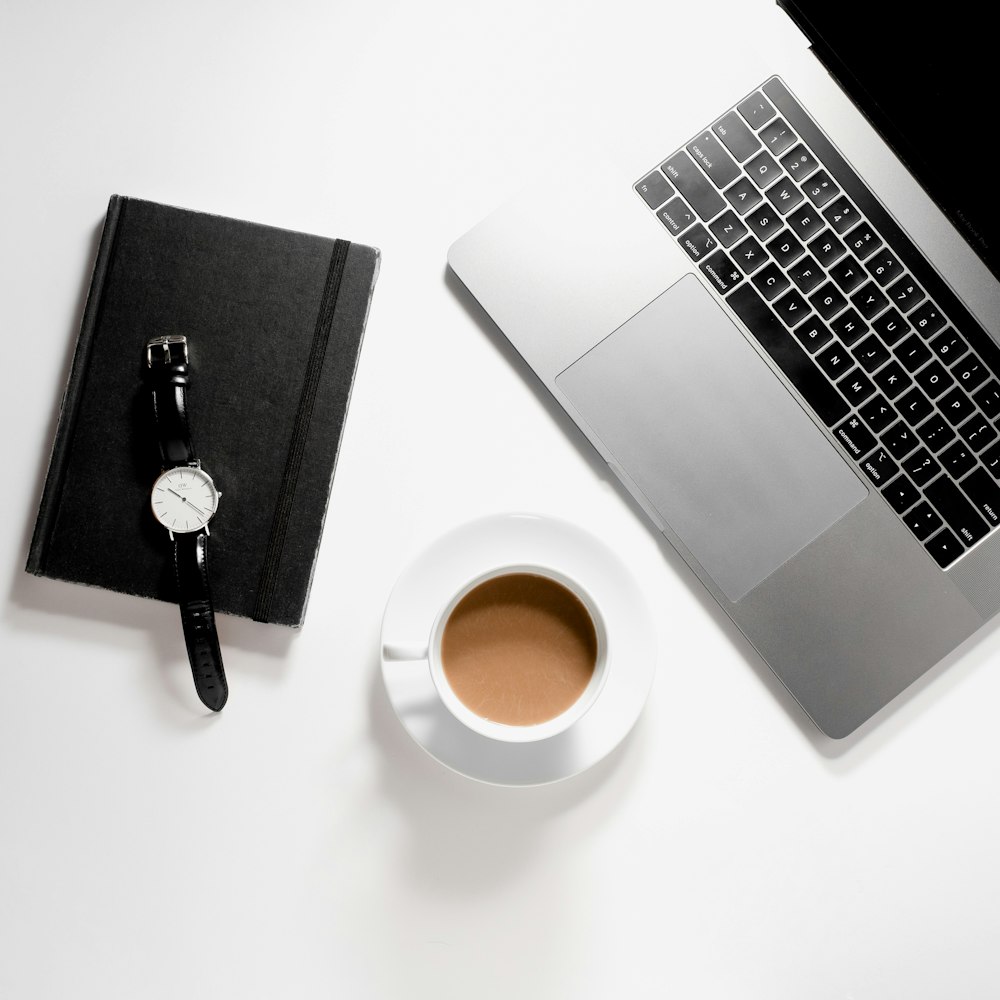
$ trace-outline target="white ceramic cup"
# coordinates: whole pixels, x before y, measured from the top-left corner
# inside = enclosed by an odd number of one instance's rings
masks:
[[[555,567],[533,564],[517,564],[490,567],[460,587],[436,614],[425,645],[407,646],[387,644],[383,646],[383,659],[387,661],[412,661],[415,669],[428,668],[438,697],[451,714],[468,729],[492,739],[508,743],[528,743],[547,739],[564,732],[590,710],[600,695],[607,678],[609,663],[609,641],[604,615],[592,595],[577,581]],[[578,699],[559,715],[540,723],[528,725],[512,725],[489,720],[473,711],[461,701],[449,683],[443,665],[441,653],[443,634],[450,616],[462,599],[478,586],[492,579],[515,574],[528,574],[545,577],[563,586],[578,598],[588,612],[595,630],[597,642],[595,666],[590,680]]]

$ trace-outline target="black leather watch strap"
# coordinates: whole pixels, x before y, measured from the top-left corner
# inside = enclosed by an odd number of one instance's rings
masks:
[[[189,427],[187,407],[187,390],[190,380],[190,370],[185,353],[177,356],[169,350],[150,355],[147,377],[150,387],[159,447],[164,468],[193,464],[196,460]]]
[[[207,535],[202,531],[192,533],[174,534],[174,559],[182,626],[196,690],[202,702],[213,711],[220,711],[228,698],[228,689],[216,628],[209,584],[208,566]]]

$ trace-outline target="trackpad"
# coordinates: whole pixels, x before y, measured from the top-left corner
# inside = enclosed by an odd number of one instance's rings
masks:
[[[559,375],[557,383],[627,474],[731,601],[735,602],[868,495],[863,484],[695,276],[687,275]]]

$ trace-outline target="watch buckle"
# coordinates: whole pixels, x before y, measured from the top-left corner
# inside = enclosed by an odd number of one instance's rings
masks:
[[[146,359],[148,368],[153,366],[153,349],[161,349],[163,353],[162,362],[168,364],[174,360],[173,350],[175,345],[179,346],[181,350],[183,363],[188,364],[187,337],[182,335],[170,335],[153,338],[146,344]]]

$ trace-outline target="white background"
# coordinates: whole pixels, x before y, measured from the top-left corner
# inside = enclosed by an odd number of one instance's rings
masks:
[[[0,1],[0,249],[4,454],[0,556],[6,587],[0,630],[0,996],[7,998],[531,998],[767,998],[771,1000],[990,998],[1000,995],[996,944],[1000,923],[996,628],[988,629],[845,743],[821,738],[528,376],[527,370],[446,272],[447,245],[528,181],[545,178],[555,196],[585,137],[632,117],[664,117],[685,85],[670,78],[670,51],[707,43],[670,2],[445,2],[61,2]],[[29,577],[22,569],[103,212],[113,192],[376,245],[384,252],[305,629],[296,634],[235,619],[219,619],[232,695],[221,717],[204,712],[194,695],[174,607]],[[601,535],[627,560],[657,611],[661,649],[652,696],[633,735],[594,770],[560,785],[522,790],[484,787],[445,770],[413,744],[394,718],[377,676],[379,619],[395,578],[414,553],[455,523],[509,509],[562,516]],[[728,20],[722,2],[703,7],[700,27]]]

